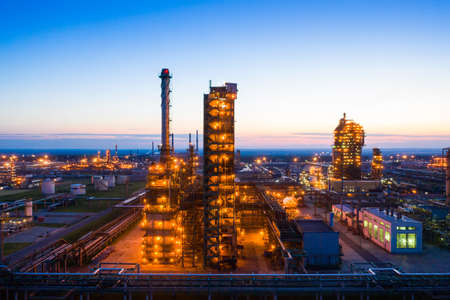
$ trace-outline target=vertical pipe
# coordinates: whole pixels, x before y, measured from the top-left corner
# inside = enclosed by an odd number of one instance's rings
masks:
[[[446,163],[447,163],[446,172],[446,202],[447,206],[450,206],[450,148],[447,148]]]
[[[196,152],[198,152],[199,148],[198,147],[199,143],[199,139],[198,136],[199,138],[198,131],[198,130],[196,130]]]
[[[171,152],[173,155],[174,151],[174,135],[172,132],[171,137],[171,145],[172,143],[171,148]]]
[[[161,144],[162,142],[161,151],[161,160],[165,162],[170,154],[170,144],[169,140],[170,128],[170,80],[171,76],[168,69],[164,68],[161,72],[160,79],[161,77],[161,110],[162,114],[161,123]]]

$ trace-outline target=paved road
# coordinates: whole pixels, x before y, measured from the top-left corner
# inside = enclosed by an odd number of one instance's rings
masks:
[[[380,263],[383,262],[367,250],[363,248],[360,247],[354,240],[347,236],[349,234],[343,230],[339,229],[339,235],[340,239],[346,243],[348,245],[357,253],[363,258],[367,261],[370,262]]]

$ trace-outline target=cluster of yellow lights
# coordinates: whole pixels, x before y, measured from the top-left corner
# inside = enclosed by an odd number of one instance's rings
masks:
[[[140,225],[148,233],[143,239],[141,255],[143,264],[150,263],[158,264],[163,263],[174,263],[178,261],[182,251],[182,244],[181,239],[183,235],[184,229],[181,223],[182,220],[175,206],[170,205],[169,196],[169,189],[177,185],[177,181],[181,173],[186,171],[186,164],[183,159],[177,158],[172,156],[165,162],[150,165],[147,185],[147,189],[151,192],[149,194],[150,199],[144,199],[144,218]]]
[[[440,169],[445,168],[448,166],[447,158],[441,157],[433,157],[431,162],[428,164],[427,165],[428,168],[436,168]]]
[[[338,127],[334,132],[334,150],[337,155],[334,161],[334,173],[338,178],[342,177],[343,170],[343,166],[350,166],[361,167],[361,155],[362,147],[364,144],[364,131],[362,126],[351,120],[343,119]]]
[[[321,166],[311,166],[309,170],[310,175],[312,179],[311,180],[311,184],[314,188],[322,190],[326,190],[327,188],[326,177],[323,175],[322,168]]]
[[[135,164],[127,162],[120,161],[118,157],[114,156],[111,160],[109,154],[103,158],[98,155],[89,160],[89,159],[85,157],[80,159],[78,163],[69,163],[62,166],[61,168],[65,170],[75,170],[89,168],[99,168],[112,170],[117,169],[131,169],[135,167]],[[124,158],[128,159],[128,155]]]
[[[45,156],[38,159],[38,163],[43,166],[47,166],[51,164],[51,162],[48,157],[48,155],[43,155]]]

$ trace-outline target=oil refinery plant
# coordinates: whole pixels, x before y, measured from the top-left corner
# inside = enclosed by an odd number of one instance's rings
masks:
[[[173,74],[165,67],[158,76],[161,81],[161,145],[147,153],[120,155],[116,144],[115,150],[57,161],[48,156],[30,158],[29,162],[12,155],[3,157],[0,179],[16,189],[32,182],[24,173],[32,170],[39,179],[40,195],[30,194],[30,198],[1,203],[2,224],[12,230],[3,231],[9,241],[27,234],[36,240],[7,255],[0,251],[0,299],[96,299],[105,297],[128,299],[164,299],[168,297],[222,299],[303,297],[307,299],[363,299],[407,296],[412,299],[445,298],[450,294],[450,272],[448,268],[450,240],[450,152],[447,148],[426,167],[411,175],[407,164],[417,162],[388,155],[376,147],[364,158],[365,133],[363,126],[343,115],[334,131],[331,153],[314,153],[311,157],[246,155],[235,146],[235,106],[239,103],[237,83],[209,84],[209,91],[203,95],[203,152],[199,152],[199,135],[197,130],[194,143],[189,132],[185,151],[175,151],[171,115],[171,81]],[[442,185],[442,174],[445,174],[445,200],[437,201],[424,192],[418,197],[421,187],[417,182],[424,180]],[[436,264],[436,252],[446,263]],[[44,233],[31,234],[33,226]],[[440,272],[430,270],[433,262]],[[434,246],[425,238],[434,237]]]

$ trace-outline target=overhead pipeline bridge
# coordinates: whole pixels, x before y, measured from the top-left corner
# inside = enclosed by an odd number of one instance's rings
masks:
[[[441,298],[450,295],[450,273],[403,273],[391,268],[379,268],[369,269],[368,273],[348,274],[170,274],[128,273],[124,267],[120,268],[100,268],[91,273],[32,273],[10,272],[4,269],[0,269],[0,295],[2,299],[76,299],[86,299],[98,297],[102,295],[115,295],[125,299],[147,299],[160,298],[164,299],[168,297],[205,296],[209,299],[242,296],[252,296],[257,295],[266,297],[270,295],[275,299],[279,296],[302,296],[302,299],[322,299],[329,296],[339,299],[350,298],[369,299],[373,296],[377,297],[386,295],[394,297],[402,296],[411,299],[424,299]]]

